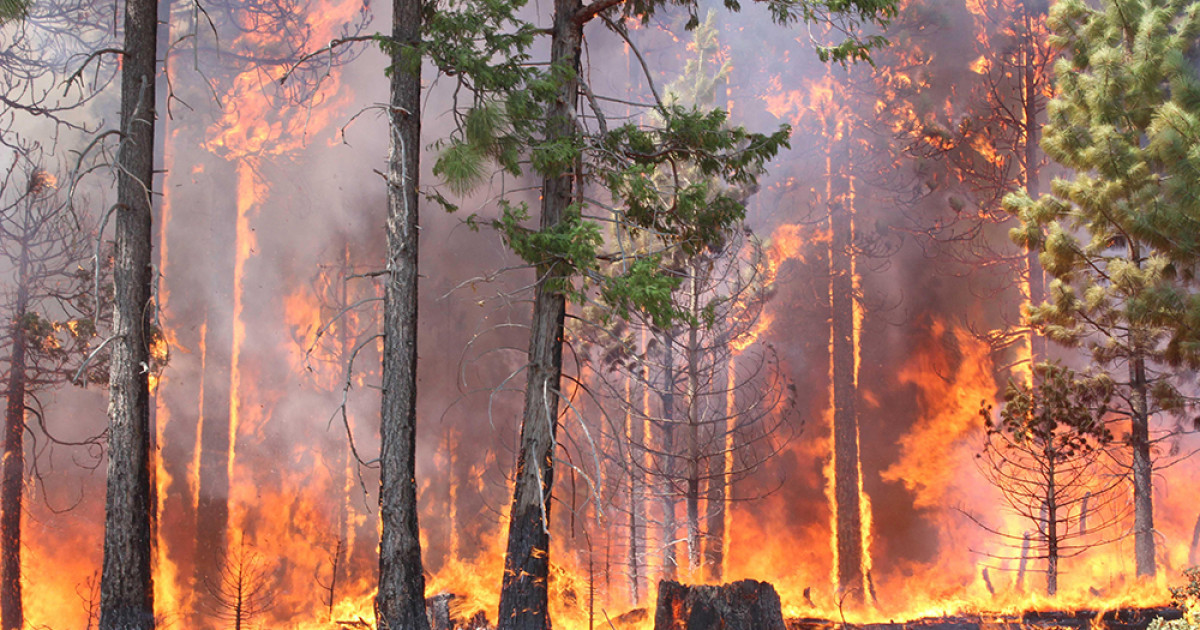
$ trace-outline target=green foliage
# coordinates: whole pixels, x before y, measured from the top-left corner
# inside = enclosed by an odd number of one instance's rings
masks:
[[[726,113],[721,110],[706,111],[674,105],[662,109],[662,127],[647,130],[629,123],[613,130],[600,139],[601,149],[597,162],[610,192],[625,208],[625,218],[634,232],[644,230],[670,236],[685,254],[692,255],[722,240],[724,231],[744,218],[744,208],[736,185],[753,186],[767,161],[788,145],[789,127],[784,126],[771,135],[751,133],[740,127],[726,127]]]
[[[1166,620],[1160,617],[1155,618],[1148,626],[1148,630],[1200,630],[1200,567],[1192,567],[1182,571],[1188,584],[1170,589],[1174,603],[1183,609],[1183,618],[1175,620]]]
[[[529,219],[528,207],[525,203],[515,206],[505,200],[500,200],[501,215],[492,225],[503,234],[508,245],[521,259],[537,268],[539,276],[548,278],[552,290],[565,293],[577,299],[581,298],[583,289],[574,289],[571,283],[572,278],[581,277],[586,280],[594,277],[598,263],[597,259],[599,248],[603,242],[599,227],[595,222],[582,220],[579,206],[568,207],[559,223],[544,230],[532,230],[520,225]]]
[[[1034,366],[1032,386],[1010,380],[997,418],[993,418],[991,405],[983,404],[980,411],[988,437],[980,457],[982,474],[1003,494],[1007,508],[1027,522],[1033,535],[1024,539],[1022,556],[1048,559],[1047,594],[1054,594],[1057,587],[1059,558],[1077,555],[1096,542],[1086,538],[1115,525],[1119,515],[1103,516],[1097,508],[1118,500],[1119,475],[1104,474],[1101,455],[1115,441],[1104,420],[1113,395],[1112,383],[1105,377],[1085,378],[1055,363],[1042,363]]]
[[[635,260],[625,273],[610,277],[601,288],[601,302],[610,307],[599,316],[602,323],[608,323],[613,315],[628,319],[634,310],[644,312],[656,327],[666,329],[674,321],[686,316],[677,309],[673,298],[682,281],[680,276],[661,273],[662,255],[654,255]]]
[[[1032,309],[1032,319],[1050,339],[1068,346],[1087,346],[1098,365],[1114,365],[1138,357],[1151,363],[1200,363],[1200,330],[1189,327],[1200,320],[1200,313],[1193,313],[1195,264],[1200,258],[1200,198],[1194,194],[1200,165],[1200,74],[1185,59],[1194,54],[1200,25],[1200,4],[1192,0],[1107,0],[1096,10],[1081,0],[1064,0],[1055,4],[1048,19],[1054,45],[1063,51],[1055,65],[1058,94],[1049,104],[1042,146],[1050,158],[1074,171],[1073,177],[1053,180],[1052,193],[1034,201],[1024,191],[1007,196],[1003,203],[1022,223],[1010,233],[1015,242],[1035,252],[1052,279],[1047,302]],[[1151,376],[1161,409],[1177,410],[1183,402],[1164,371]]]
[[[1086,455],[1112,442],[1113,436],[1102,420],[1112,396],[1111,384],[1104,380],[1083,379],[1070,370],[1054,363],[1040,363],[1034,368],[1035,384],[1031,387],[1013,380],[1008,382],[998,420],[993,419],[991,405],[984,404],[980,411],[989,436],[1002,435],[1005,448],[1028,451],[1056,463],[1063,463],[1081,455]]]
[[[28,14],[29,9],[31,5],[31,0],[0,0],[0,26],[13,21],[23,20]]]
[[[439,150],[433,171],[454,195],[467,196],[499,172],[550,179],[571,176],[577,202],[558,224],[531,228],[526,204],[502,199],[492,224],[521,259],[534,266],[560,291],[577,301],[597,296],[618,314],[639,309],[666,326],[677,313],[669,305],[670,291],[679,284],[660,271],[668,252],[679,251],[689,256],[720,245],[744,216],[744,196],[753,189],[767,162],[788,144],[787,126],[766,135],[728,124],[726,111],[702,106],[697,95],[709,92],[726,68],[711,76],[699,71],[716,51],[716,32],[710,21],[698,31],[697,49],[705,52],[686,75],[697,80],[682,106],[679,98],[670,98],[649,117],[596,133],[587,133],[572,119],[550,113],[563,98],[560,91],[577,80],[575,63],[537,64],[532,55],[534,44],[547,33],[520,17],[525,0],[452,0],[425,15],[424,34],[417,49],[446,76],[457,82],[454,132],[434,145]],[[770,9],[779,23],[845,18],[849,33],[865,23],[884,25],[895,13],[895,0],[771,0]],[[884,43],[873,36],[845,41],[823,56],[841,61],[867,58],[867,51]],[[663,4],[662,0],[626,0],[621,8],[626,15],[647,19]],[[637,251],[612,254],[617,236],[639,240]],[[613,214],[613,230],[603,231],[593,215],[598,207]],[[458,207],[440,194],[426,192],[427,197],[451,211]],[[597,196],[594,188],[603,188],[601,204],[581,200]],[[694,13],[694,0],[672,1]],[[382,39],[380,44],[390,50],[399,44]],[[480,225],[473,214],[467,224]]]
[[[451,191],[460,195],[467,193],[483,182],[486,178],[485,167],[486,156],[480,148],[467,142],[459,141],[454,141],[440,154],[433,168],[433,174],[442,178]]]

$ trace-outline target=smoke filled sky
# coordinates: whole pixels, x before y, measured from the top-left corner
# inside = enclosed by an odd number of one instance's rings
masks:
[[[863,496],[868,503],[870,618],[1029,605],[1035,596],[1018,588],[1014,545],[976,522],[1020,536],[1027,526],[997,507],[1001,501],[976,468],[984,436],[979,406],[996,403],[1006,382],[1029,372],[1021,334],[1008,335],[1021,321],[1020,252],[1006,240],[1010,226],[991,194],[931,149],[934,129],[951,136],[981,114],[979,60],[1001,48],[1018,5],[1001,2],[985,20],[977,2],[907,2],[873,68],[821,63],[805,28],[772,25],[763,6],[728,14],[713,4],[719,55],[731,70],[714,86],[714,102],[729,109],[731,122],[764,133],[791,124],[792,140],[747,198],[746,227],[770,254],[774,276],[755,349],[776,358],[792,404],[780,417],[789,437],[776,455],[730,486],[723,577],[767,579],[779,587],[788,616],[831,616],[837,612],[831,527],[830,213],[852,213],[857,403]],[[377,568],[379,364],[378,270],[384,248],[386,127],[379,104],[386,101],[385,58],[374,45],[357,44],[308,61],[281,87],[282,66],[259,61],[298,56],[340,36],[375,32],[391,22],[385,5],[354,0],[312,0],[266,18],[235,2],[212,9],[217,36],[188,11],[170,6],[172,97],[160,99],[161,192],[154,224],[162,323],[171,351],[155,392],[160,507],[156,587],[163,616],[179,627],[218,627],[214,595],[203,585],[221,571],[216,549],[246,543],[264,558],[277,593],[264,626],[318,628],[368,612]],[[535,280],[492,229],[468,227],[467,216],[494,217],[498,196],[532,182],[499,173],[469,198],[453,197],[431,170],[442,140],[451,132],[454,81],[425,68],[422,186],[449,195],[462,208],[452,215],[431,202],[422,206],[417,477],[429,594],[445,589],[494,619],[521,405],[529,286]],[[555,623],[584,627],[588,584],[612,617],[653,600],[653,586],[635,604],[627,586],[625,478],[592,465],[586,444],[621,406],[583,393],[563,424],[572,465],[557,479],[553,535]],[[37,445],[41,480],[27,488],[26,614],[31,624],[84,627],[102,541],[104,464],[91,449]],[[1132,581],[1132,540],[1125,537],[1068,562],[1059,606],[1083,605],[1091,589],[1107,602],[1158,602],[1189,558],[1200,462],[1179,457],[1200,446],[1189,434],[1160,444],[1161,461],[1180,461],[1154,478],[1161,577],[1150,587]],[[638,59],[620,37],[598,25],[587,32],[585,62],[590,87],[614,101],[608,115],[646,121],[651,94]],[[679,79],[695,52],[682,14],[666,11],[630,31],[659,90]],[[106,395],[95,387],[49,391],[42,398],[48,426],[68,440],[104,431]],[[600,391],[600,376],[579,337],[567,363],[588,391]],[[662,568],[662,547],[675,535],[651,530],[643,569],[653,579]],[[88,122],[114,119],[114,103],[101,97],[87,107]],[[1051,356],[1083,369],[1083,355],[1053,347]],[[112,192],[100,187],[86,193],[96,209]],[[828,191],[832,180],[849,189],[836,204]],[[1169,430],[1176,419],[1162,416],[1155,427]],[[650,530],[664,518],[652,509]]]

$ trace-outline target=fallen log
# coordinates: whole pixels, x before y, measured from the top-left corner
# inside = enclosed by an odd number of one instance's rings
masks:
[[[780,597],[769,583],[745,580],[719,586],[701,585],[693,586],[683,585],[673,581],[664,580],[659,583],[654,625],[654,630],[787,630],[782,617]]]

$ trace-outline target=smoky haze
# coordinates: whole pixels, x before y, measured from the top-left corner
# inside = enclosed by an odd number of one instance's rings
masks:
[[[155,223],[164,329],[172,351],[156,393],[159,463],[157,605],[166,619],[183,627],[220,627],[221,600],[213,587],[231,562],[224,550],[244,542],[265,558],[274,598],[259,620],[304,629],[368,613],[377,564],[377,473],[349,452],[347,425],[359,457],[369,462],[378,450],[378,279],[386,204],[381,168],[386,158],[384,55],[363,43],[308,62],[281,88],[281,66],[259,63],[295,57],[341,35],[372,32],[389,24],[386,5],[349,2],[302,2],[277,14],[264,6],[211,7],[219,38],[185,12],[172,16],[170,116],[162,121],[163,197]],[[835,212],[853,212],[858,331],[857,400],[863,493],[870,503],[869,584],[880,613],[900,616],[961,602],[987,607],[991,589],[1010,597],[1016,564],[988,559],[1006,546],[971,521],[972,517],[1008,527],[995,493],[973,467],[982,436],[979,403],[994,401],[1021,358],[1015,345],[989,347],[987,334],[1018,323],[1021,299],[1005,224],[978,217],[981,232],[1010,258],[996,263],[965,252],[958,238],[980,214],[979,192],[897,133],[896,111],[935,111],[921,120],[953,130],[970,108],[980,34],[968,7],[947,0],[911,6],[929,19],[900,20],[891,34],[899,50],[877,52],[878,69],[821,64],[804,29],[772,26],[762,6],[717,16],[718,41],[733,71],[717,88],[716,102],[729,105],[732,121],[759,132],[793,124],[792,148],[776,158],[748,203],[747,225],[780,260],[768,312],[773,321],[757,342],[774,350],[797,401],[796,435],[781,453],[732,486],[724,576],[776,582],[790,616],[836,615],[828,468],[831,434],[829,181],[848,182],[853,202],[833,205]],[[491,229],[471,230],[463,221],[472,212],[488,217],[500,192],[529,184],[498,176],[451,215],[432,203],[422,206],[417,477],[429,595],[444,588],[494,618],[521,398],[514,373],[523,363],[529,270],[497,272],[518,263]],[[84,627],[90,580],[99,569],[104,471],[76,467],[87,453],[57,448],[41,502],[29,502],[27,580],[50,585],[26,596],[30,623]],[[600,607],[613,617],[629,609],[620,512],[586,505],[586,465],[557,479],[554,522],[555,598],[565,627],[586,616],[589,575]],[[651,101],[639,63],[618,36],[599,29],[588,33],[586,61],[595,92],[638,103]],[[1200,471],[1189,461],[1162,473],[1156,496],[1166,567],[1182,567],[1196,514],[1182,487]],[[660,88],[678,77],[690,56],[684,16],[668,12],[631,31]],[[436,142],[450,132],[453,81],[426,68],[422,186],[432,188]],[[84,435],[104,430],[105,398],[95,389],[57,392],[45,400],[48,421]],[[1131,541],[1103,548],[1098,566],[1078,564],[1082,585],[1116,597],[1131,574]],[[927,87],[914,105],[886,86],[902,75]],[[59,514],[49,509],[79,500],[76,508]]]

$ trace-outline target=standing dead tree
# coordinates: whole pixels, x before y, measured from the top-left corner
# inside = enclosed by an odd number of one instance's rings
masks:
[[[20,628],[23,624],[21,569],[21,521],[27,464],[36,471],[36,461],[26,461],[26,434],[39,427],[32,437],[42,436],[47,443],[64,443],[50,435],[37,392],[67,383],[90,353],[95,333],[89,274],[83,267],[91,252],[90,235],[56,188],[56,178],[40,166],[40,151],[34,145],[17,154],[0,184],[0,259],[4,264],[5,291],[0,308],[9,327],[2,343],[6,405],[2,489],[0,496],[0,620],[5,628]],[[99,375],[93,367],[88,380],[99,380]],[[28,419],[37,420],[32,428]]]
[[[1015,533],[984,524],[988,530],[1006,539],[1012,547],[1020,547],[1020,555],[1006,559],[1019,561],[1017,582],[1020,587],[1029,559],[1045,560],[1046,593],[1053,596],[1058,589],[1061,559],[1076,556],[1097,545],[1112,540],[1111,527],[1126,516],[1118,489],[1124,477],[1105,471],[1102,458],[1113,437],[1104,420],[1112,393],[1103,381],[1089,381],[1056,364],[1041,363],[1035,367],[1033,387],[1010,381],[998,417],[993,417],[991,404],[980,408],[988,436],[980,458],[982,474],[1000,490],[1010,511],[1031,527],[1026,533]]]

